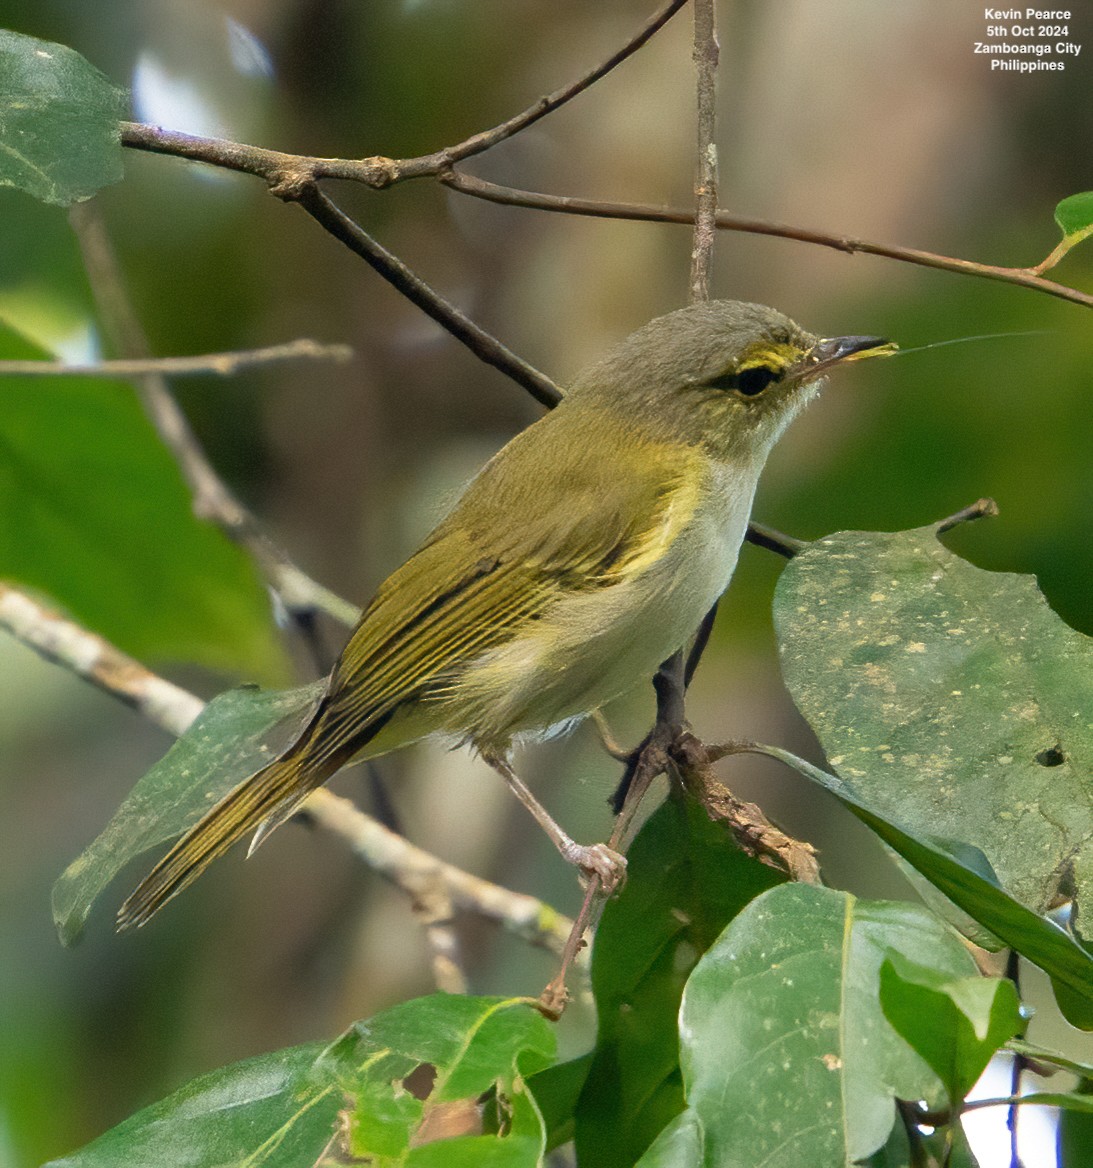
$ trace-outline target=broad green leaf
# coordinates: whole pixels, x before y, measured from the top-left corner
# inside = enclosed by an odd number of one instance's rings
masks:
[[[711,821],[695,800],[668,798],[646,823],[628,853],[628,879],[620,895],[606,906],[596,934],[592,957],[592,985],[598,1012],[598,1035],[592,1065],[576,1110],[575,1141],[579,1162],[603,1168],[629,1168],[663,1128],[684,1106],[679,1060],[678,1011],[683,988],[694,965],[725,927],[753,898],[784,879],[778,872],[743,854],[722,826]]]
[[[469,1168],[535,1168],[545,1150],[545,1128],[524,1077],[548,1066],[554,1059],[554,1036],[551,1028],[529,999],[478,998],[438,994],[401,1004],[353,1028],[328,1048],[314,1066],[319,1079],[333,1078],[346,1101],[343,1152],[377,1168],[387,1166]],[[472,1109],[487,1092],[492,1096],[483,1116],[484,1133],[457,1136],[434,1142],[414,1143],[424,1125],[455,1103],[466,1103]],[[411,1092],[406,1078],[426,1070],[427,1090]]]
[[[126,115],[127,95],[86,60],[69,47],[0,29],[0,184],[19,188],[48,203],[67,204],[85,199],[123,176],[119,121]]]
[[[149,1168],[170,1163],[171,1168],[294,1168],[313,1163],[333,1135],[342,1100],[332,1082],[311,1081],[311,1068],[324,1047],[320,1044],[309,1044],[249,1059],[199,1077],[165,1099],[138,1112],[81,1149],[50,1164],[46,1168]]]
[[[1093,1163],[1093,1115],[1086,1111],[1068,1107],[1061,1110],[1058,1119],[1057,1135],[1059,1162],[1065,1168]],[[1093,1102],[1093,1079],[1085,1077],[1070,1094]]]
[[[946,1168],[980,1168],[980,1164],[973,1152],[962,1125],[958,1122],[952,1124],[946,1131],[949,1144],[944,1162]]]
[[[1077,902],[1093,904],[1093,866],[1085,852],[1093,835],[1093,641],[1065,625],[1048,607],[1032,578],[980,570],[940,545],[933,527],[899,533],[844,532],[811,544],[786,567],[776,591],[775,612],[784,675],[795,701],[816,732],[832,765],[871,811],[912,827],[915,833],[965,841],[983,851],[1004,889],[1038,913],[1075,890]]]
[[[755,745],[750,748],[778,759],[834,794],[850,811],[956,904],[1000,939],[1038,965],[1051,976],[1056,997],[1064,1016],[1075,1026],[1093,1030],[1093,954],[1074,937],[1052,921],[1032,911],[1003,890],[984,855],[970,845],[915,833],[871,809],[844,781],[779,748]]]
[[[1093,233],[1093,191],[1087,191],[1070,196],[1062,201],[1056,206],[1054,217],[1065,238],[1072,238],[1075,243]]]
[[[284,667],[271,624],[267,594],[248,556],[211,525],[197,519],[180,473],[127,385],[93,379],[0,377],[0,577],[50,596],[83,623],[128,652],[142,659],[197,661],[217,668],[269,677]],[[0,323],[0,358],[36,359],[47,355]]]
[[[168,1098],[141,1111],[78,1152],[54,1162],[49,1168],[141,1168],[168,1164],[173,1168],[293,1168],[317,1163],[321,1157],[367,1156],[372,1168],[429,1168],[433,1165],[461,1168],[532,1168],[541,1161],[543,1126],[522,1082],[522,1073],[540,1068],[553,1058],[553,1032],[528,1001],[434,995],[402,1004],[359,1024],[332,1045],[310,1044],[247,1060],[202,1076]],[[495,1092],[505,1125],[502,1134],[466,1136],[412,1146],[430,1115],[447,1102],[465,1099],[473,1102],[489,1089]],[[432,1069],[432,1087],[415,1095],[403,1081],[417,1068]]]
[[[951,1106],[957,1108],[985,1070],[993,1054],[1023,1026],[1016,989],[1010,980],[979,977],[953,979],[893,952],[881,966],[880,1001],[886,1018],[897,1032],[918,1052],[946,1086]]]
[[[913,1168],[911,1154],[910,1140],[905,1122],[898,1120],[893,1126],[886,1143],[866,1160],[862,1162],[863,1168]]]
[[[976,967],[958,939],[925,908],[905,903],[864,901],[832,890],[797,884],[774,888],[747,905],[698,963],[684,991],[680,1020],[683,1071],[688,1108],[703,1126],[704,1164],[721,1168],[813,1168],[864,1159],[886,1144],[894,1122],[896,1098],[936,1101],[943,1092],[938,1078],[886,1021],[879,1003],[880,964],[893,949],[957,979],[973,975]]]
[[[137,856],[156,845],[175,838],[199,820],[216,802],[287,746],[309,716],[325,685],[322,681],[287,691],[262,691],[252,687],[228,691],[211,700],[194,723],[157,764],[139,781],[98,838],[70,865],[53,886],[52,903],[54,920],[64,944],[71,944],[79,934],[94,901],[124,866]]]
[[[638,1168],[705,1168],[708,1162],[705,1158],[704,1133],[702,1122],[694,1111],[687,1109],[666,1126],[638,1162]]]
[[[547,1068],[530,1077],[528,1084],[543,1117],[547,1135],[547,1150],[551,1150],[573,1139],[575,1126],[575,1114],[577,1103],[586,1082],[593,1061],[593,1051]]]

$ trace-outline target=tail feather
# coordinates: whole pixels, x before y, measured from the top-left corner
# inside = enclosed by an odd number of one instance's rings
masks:
[[[168,901],[195,880],[207,866],[253,829],[260,828],[251,851],[277,826],[286,821],[309,794],[329,778],[329,773],[315,774],[298,752],[291,751],[267,766],[227,795],[174,845],[122,905],[117,918],[117,930],[122,931],[142,926]]]

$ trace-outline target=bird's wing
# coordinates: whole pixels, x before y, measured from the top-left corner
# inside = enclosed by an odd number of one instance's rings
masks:
[[[559,440],[543,425],[553,414],[514,441],[538,441],[540,460],[551,482],[529,481],[520,460],[511,461],[511,446],[483,472],[425,545],[388,578],[364,613],[333,675],[320,720],[322,729],[311,749],[345,757],[349,747],[359,749],[399,706],[440,675],[508,640],[522,623],[542,615],[562,595],[612,584],[620,573],[662,542],[674,499],[681,484],[678,453],[650,445],[639,458],[630,457],[624,474],[604,476],[602,460],[614,457],[608,439],[590,447]]]

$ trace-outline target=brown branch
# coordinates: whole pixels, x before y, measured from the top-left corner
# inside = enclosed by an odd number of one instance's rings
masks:
[[[716,106],[719,47],[716,31],[716,0],[693,0],[694,32],[693,55],[696,71],[697,137],[695,186],[695,205],[690,280],[690,303],[700,303],[709,299],[710,273],[715,235],[718,200],[718,150],[716,136]]]
[[[68,376],[126,378],[154,374],[166,376],[211,375],[230,376],[245,368],[296,360],[325,360],[344,362],[352,359],[353,351],[349,346],[337,344],[325,345],[305,337],[289,342],[259,348],[179,357],[109,360],[88,364],[77,364],[40,360],[36,361],[0,360],[0,376]]]
[[[381,157],[360,160],[326,159],[295,155],[215,138],[203,138],[140,123],[122,122],[121,141],[126,147],[199,161],[263,178],[280,197],[288,197],[321,178],[344,178],[380,189],[392,184],[389,167],[400,165],[402,178],[422,176],[410,173],[410,160],[400,163]],[[1088,307],[1093,307],[1093,295],[1044,278],[1039,273],[1043,266],[1017,267],[987,264],[918,249],[888,244],[718,211],[715,221],[718,229],[785,239],[826,247],[848,254],[869,254],[915,265],[1023,287]],[[695,221],[693,211],[649,204],[604,201],[534,192],[494,183],[451,169],[429,172],[452,190],[499,204],[581,216],[690,225]]]
[[[1093,307],[1093,296],[1039,276],[1033,268],[1017,268],[985,264],[921,250],[885,244],[717,211],[717,229],[786,239],[826,247],[849,254],[870,254],[916,265],[1025,287],[1088,307]],[[648,204],[598,201],[571,196],[552,195],[500,185],[453,170],[438,177],[449,188],[474,197],[499,204],[588,217],[694,225],[694,213],[688,210]]]
[[[358,615],[355,607],[312,580],[293,563],[286,553],[267,537],[251,513],[233,495],[211,466],[161,372],[147,372],[134,378],[144,408],[162,440],[174,456],[192,494],[194,513],[218,525],[229,537],[248,551],[290,612],[305,626],[311,614],[320,609],[343,623],[354,625]],[[74,205],[70,210],[70,219],[78,239],[103,327],[115,350],[144,363],[151,357],[148,343],[127,295],[122,274],[104,225],[92,202]]]
[[[1000,511],[996,501],[990,498],[982,498],[939,522],[936,526],[936,533],[940,535],[958,526],[982,518],[999,516]]]
[[[796,539],[752,520],[749,524],[745,537],[746,540],[756,546],[762,547],[790,559],[808,546],[808,542]]]
[[[317,187],[310,186],[291,196],[332,235],[352,250],[413,303],[474,352],[481,360],[499,369],[525,388],[542,404],[552,407],[561,400],[562,392],[550,379],[523,360],[443,298],[396,257],[374,240],[353,220],[346,215]]]
[[[541,901],[496,885],[444,862],[395,833],[344,799],[323,788],[313,793],[306,802],[307,816],[344,840],[362,861],[406,892],[416,904],[431,897],[446,896],[453,906],[492,919],[529,943],[561,953],[570,927],[569,920]],[[49,661],[63,667],[132,708],[174,736],[184,734],[205,706],[198,697],[158,676],[102,638],[52,612],[12,586],[0,582],[0,627]]]
[[[394,162],[395,174],[402,168],[412,168],[418,174],[436,175],[451,168],[455,163],[484,152],[526,128],[582,93],[638,50],[686,4],[687,0],[671,0],[651,16],[631,39],[602,63],[574,82],[541,99],[520,113],[491,129],[474,135],[458,144],[422,158]],[[406,173],[399,177],[412,177]]]
[[[298,191],[324,178],[351,180],[378,189],[409,179],[437,176],[461,160],[484,152],[525,129],[583,92],[640,49],[688,0],[669,0],[619,49],[579,79],[538,100],[533,105],[489,130],[479,132],[455,145],[424,156],[407,159],[374,156],[357,160],[298,155],[212,138],[202,138],[140,123],[121,122],[121,144],[134,149],[188,158],[263,178],[281,192]]]
[[[739,800],[714,774],[713,764],[723,753],[719,747],[709,747],[690,733],[682,733],[674,743],[673,760],[677,766],[685,789],[701,803],[712,820],[726,823],[743,851],[765,863],[789,874],[792,880],[815,884],[821,883],[815,850],[811,844],[792,838],[771,823],[756,804]]]

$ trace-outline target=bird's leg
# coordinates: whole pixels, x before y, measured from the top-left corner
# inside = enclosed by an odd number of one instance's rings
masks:
[[[602,843],[587,846],[578,844],[565,832],[517,775],[506,758],[500,755],[482,754],[483,759],[502,776],[517,797],[531,813],[565,859],[587,874],[598,876],[604,893],[611,895],[625,879],[626,861],[624,856]]]

